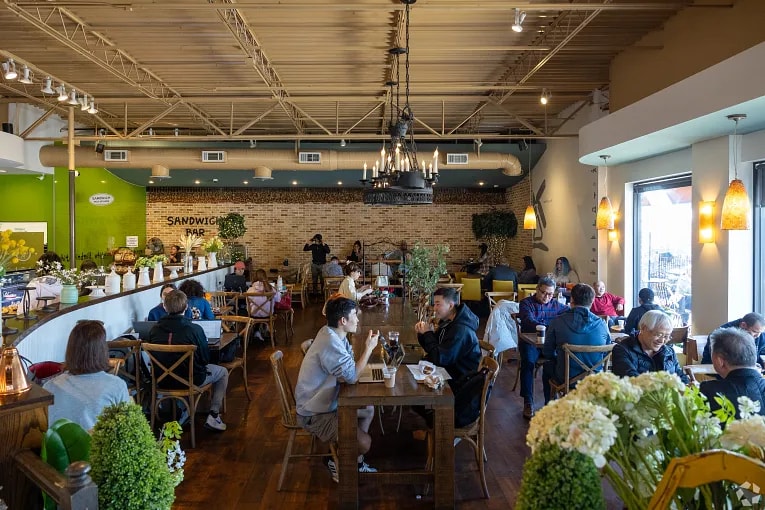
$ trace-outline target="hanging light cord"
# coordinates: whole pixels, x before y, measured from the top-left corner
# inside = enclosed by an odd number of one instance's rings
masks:
[[[738,118],[734,118],[734,152],[733,156],[734,170],[734,178],[738,180],[737,169],[737,128],[739,120]]]

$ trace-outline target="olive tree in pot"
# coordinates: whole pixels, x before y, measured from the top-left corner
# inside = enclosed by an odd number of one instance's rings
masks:
[[[417,243],[409,252],[409,260],[405,263],[406,283],[412,290],[412,296],[416,298],[418,321],[427,320],[427,309],[431,294],[435,291],[439,278],[446,273],[446,263],[445,256],[449,251],[449,246],[445,244],[439,244],[431,248]]]
[[[246,254],[243,246],[236,243],[236,240],[242,237],[246,232],[245,219],[241,214],[232,212],[225,216],[216,218],[216,222],[219,232],[218,237],[224,240],[224,247],[221,251],[222,259],[227,263],[233,262],[239,258],[244,259]]]
[[[505,252],[507,240],[516,236],[518,227],[517,219],[513,211],[492,209],[489,212],[473,214],[472,219],[472,228],[474,235],[477,240],[484,240],[488,246],[489,261],[491,265],[496,265],[501,257]]]

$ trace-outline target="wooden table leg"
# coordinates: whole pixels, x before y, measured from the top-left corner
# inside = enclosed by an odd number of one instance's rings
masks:
[[[356,407],[338,407],[338,439],[339,473],[339,509],[358,509],[358,467],[357,460],[358,454],[357,435],[358,421]]]
[[[452,407],[437,407],[434,414],[434,451],[435,455],[434,478],[435,509],[454,509],[454,420]]]

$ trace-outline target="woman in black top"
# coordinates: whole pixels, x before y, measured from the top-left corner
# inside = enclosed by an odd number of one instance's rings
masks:
[[[347,260],[354,262],[360,262],[362,254],[361,253],[361,244],[359,240],[355,240],[352,251],[350,255],[348,255]]]

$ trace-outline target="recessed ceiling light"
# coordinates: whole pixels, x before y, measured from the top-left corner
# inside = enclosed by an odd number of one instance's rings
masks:
[[[104,180],[99,181],[103,184],[106,184],[106,181]]]
[[[194,184],[198,184],[196,185],[200,184],[200,181],[198,180],[193,181],[196,183]]]
[[[153,180],[149,180],[148,183],[150,184],[154,184],[154,181]]]
[[[220,180],[218,178],[214,178],[213,177],[212,182],[216,183]]]
[[[497,188],[500,187],[496,184],[492,186],[495,188]]]
[[[298,181],[294,180],[292,182],[293,187],[294,185],[295,187],[298,183]]]
[[[337,184],[338,186],[342,186],[343,185],[342,181],[338,181]]]
[[[248,183],[249,185],[249,181],[245,181],[247,180],[243,181],[243,184],[247,185]]]
[[[478,184],[480,186],[484,186],[485,182],[483,181],[479,181]]]

